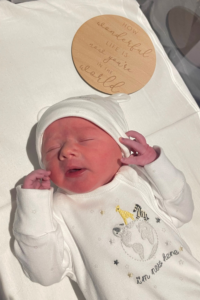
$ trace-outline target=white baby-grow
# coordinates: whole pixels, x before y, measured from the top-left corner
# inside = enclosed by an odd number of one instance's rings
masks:
[[[44,287],[29,280],[24,274],[19,263],[13,253],[13,242],[12,227],[15,208],[15,186],[22,183],[23,177],[35,168],[39,167],[36,155],[34,142],[36,117],[40,109],[69,97],[92,94],[103,95],[85,83],[78,74],[73,64],[71,53],[71,45],[74,35],[79,27],[90,18],[103,14],[115,14],[131,19],[144,29],[150,37],[156,50],[156,68],[152,78],[144,88],[131,95],[131,100],[120,103],[129,124],[129,128],[141,132],[146,138],[149,144],[161,146],[174,165],[183,172],[191,188],[195,205],[195,212],[191,222],[180,228],[180,232],[190,247],[194,256],[200,261],[200,233],[198,229],[200,225],[199,215],[200,207],[199,195],[200,195],[199,175],[200,165],[200,131],[199,108],[178,73],[169,60],[156,36],[135,0],[73,0],[41,0],[22,3],[17,5],[7,1],[0,1],[0,92],[1,114],[0,122],[1,138],[1,152],[0,157],[1,167],[0,238],[0,299],[17,300],[65,300],[84,300],[76,285],[66,278],[61,282],[49,287]]]

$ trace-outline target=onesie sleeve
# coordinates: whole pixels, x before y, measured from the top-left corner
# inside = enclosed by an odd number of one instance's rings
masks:
[[[162,148],[155,146],[153,147],[160,156],[153,162],[145,166],[143,172],[149,180],[154,192],[155,197],[158,201],[159,207],[162,210],[170,216],[175,226],[179,227],[186,223],[190,221],[192,217],[194,208],[192,197],[191,190],[189,186],[186,181],[185,177],[182,172],[175,167],[170,161],[165,154]]]
[[[60,225],[53,217],[53,188],[50,190],[22,189],[20,185],[17,188],[17,207],[13,227],[13,233],[15,237],[14,248],[15,254],[21,264],[25,274],[31,280],[46,286],[59,282],[63,277],[67,275],[73,279],[74,274],[73,270],[71,253],[67,244],[65,243]]]

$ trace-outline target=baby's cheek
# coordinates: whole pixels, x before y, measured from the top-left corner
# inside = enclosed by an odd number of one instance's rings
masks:
[[[55,168],[51,162],[52,161],[48,161],[45,159],[43,160],[42,161],[43,165],[44,165],[46,170],[49,171],[51,171],[50,179],[53,175],[54,177],[55,169]]]
[[[47,162],[46,155],[42,154],[42,156],[41,160],[43,164],[45,167],[46,170],[47,166]]]
[[[59,187],[61,187],[63,182],[63,177],[64,177],[62,173],[62,172],[59,171],[51,168],[51,170],[50,168],[51,173],[50,177],[51,181]]]
[[[45,168],[49,170],[54,168],[55,166],[56,158],[55,160],[55,155],[53,155],[53,152],[49,152],[42,156],[42,161],[45,167]]]

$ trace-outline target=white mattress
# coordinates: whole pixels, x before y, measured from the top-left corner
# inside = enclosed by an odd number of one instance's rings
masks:
[[[135,0],[40,0],[16,5],[7,1],[0,1],[0,97],[1,109],[0,126],[1,136],[0,161],[1,171],[0,190],[1,194],[0,205],[0,275],[1,279],[0,288],[0,299],[21,300],[72,300],[84,300],[77,287],[66,278],[61,282],[49,287],[44,287],[30,281],[24,274],[12,251],[13,246],[12,225],[15,207],[15,186],[22,183],[23,177],[35,168],[39,167],[37,160],[34,143],[35,126],[37,113],[42,107],[51,105],[68,97],[90,94],[101,94],[85,83],[78,74],[73,64],[71,56],[71,45],[74,34],[81,25],[90,18],[103,14],[112,14],[124,16],[139,24],[149,35],[156,49],[157,64],[153,77],[143,89],[131,95],[131,101],[120,103],[131,129],[141,132],[146,137],[149,144],[154,145],[160,145],[176,167],[183,171],[187,180],[191,187],[195,204],[195,212],[192,221],[180,229],[181,234],[189,245],[195,257],[200,261],[200,220],[199,216],[200,206],[199,196],[200,192],[200,161],[199,157],[200,149],[200,130],[199,109],[178,73],[169,60],[157,38]]]

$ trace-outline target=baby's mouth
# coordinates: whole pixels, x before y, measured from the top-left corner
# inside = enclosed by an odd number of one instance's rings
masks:
[[[79,171],[83,169],[81,169],[71,169],[66,172],[71,173]]]
[[[67,172],[65,174],[66,177],[77,177],[82,175],[86,170],[86,168],[75,168],[67,170]]]

